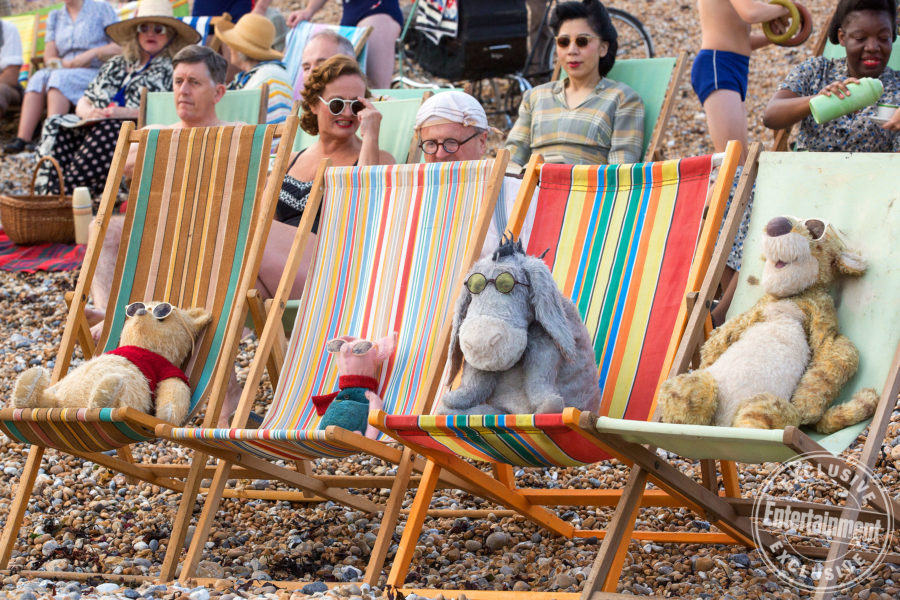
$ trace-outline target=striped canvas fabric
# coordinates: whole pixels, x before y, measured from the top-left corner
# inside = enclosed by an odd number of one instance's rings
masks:
[[[459,285],[493,162],[479,162],[334,169],[328,170],[314,276],[308,280],[271,408],[258,430],[242,430],[185,428],[173,430],[172,439],[204,439],[211,445],[277,458],[327,456],[345,456],[351,452],[328,444],[323,432],[315,430],[318,419],[309,397],[337,390],[337,371],[324,347],[328,340],[345,334],[374,339],[397,332],[397,347],[391,359],[382,367],[379,391],[388,411],[404,414],[420,414],[427,399],[422,385],[432,364],[436,339],[452,311],[453,290]]]
[[[545,259],[560,289],[575,303],[591,334],[598,365],[598,384],[602,391],[601,414],[620,418],[646,420],[651,414],[653,399],[688,282],[693,254],[700,230],[712,164],[711,156],[669,161],[615,166],[542,165],[537,211],[527,247],[529,255],[548,251]],[[562,426],[559,415],[512,415],[504,417],[427,416],[418,418],[388,415],[386,425],[414,443],[477,460],[498,460],[524,466],[585,464],[609,457],[595,448],[586,453],[582,439]],[[540,427],[549,418],[553,427]]]
[[[32,53],[36,34],[37,20],[34,14],[28,14],[24,15],[17,15],[4,18],[1,20],[14,26],[18,32],[21,42],[23,63],[19,73],[18,80],[21,85],[25,85],[30,74]]]
[[[127,244],[121,244],[114,279],[120,286],[112,291],[101,345],[103,352],[115,348],[125,319],[124,308],[133,301],[164,300],[181,307],[204,306],[214,318],[196,344],[187,372],[192,390],[192,410],[208,393],[230,319],[237,296],[238,283],[250,250],[249,242],[261,208],[256,201],[265,183],[268,152],[273,140],[276,126],[242,126],[145,131],[146,144],[138,154],[123,231],[131,233]],[[30,424],[31,434],[19,437],[23,430],[8,422],[0,424],[4,432],[17,440],[66,449],[77,438],[71,429],[81,428],[81,437],[97,441],[92,450],[108,449],[151,437],[152,433],[122,432],[123,425],[106,412],[96,418],[69,423],[66,431],[41,424]],[[19,412],[9,420],[18,422],[25,417]],[[4,410],[2,419],[10,415]]]

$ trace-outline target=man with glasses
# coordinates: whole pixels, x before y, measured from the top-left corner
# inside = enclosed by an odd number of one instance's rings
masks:
[[[490,128],[485,111],[477,99],[462,91],[447,91],[438,93],[423,102],[416,114],[416,132],[426,163],[477,160],[483,159],[487,148],[487,139]],[[521,178],[506,176],[504,180],[491,223],[484,242],[482,256],[490,254],[498,245],[521,184]],[[537,203],[532,202],[520,235],[523,244],[527,246],[527,240],[534,218],[534,208]]]

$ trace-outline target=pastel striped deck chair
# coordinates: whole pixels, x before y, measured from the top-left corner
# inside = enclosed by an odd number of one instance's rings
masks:
[[[179,578],[185,582],[192,576],[203,553],[232,464],[239,464],[322,498],[335,501],[368,513],[384,511],[380,533],[373,546],[365,576],[366,582],[375,583],[381,572],[413,466],[412,452],[335,426],[317,430],[318,417],[310,397],[336,390],[337,372],[324,346],[327,340],[347,334],[376,340],[395,331],[398,342],[393,356],[382,368],[378,390],[387,407],[399,413],[418,414],[429,412],[443,367],[449,338],[450,314],[461,285],[461,276],[479,254],[508,161],[508,153],[502,150],[494,161],[337,168],[318,174],[300,228],[310,225],[320,197],[324,194],[316,254],[270,408],[259,429],[242,429],[253,403],[261,375],[282,326],[280,310],[270,311],[231,429],[218,429],[158,427],[157,435],[221,458]],[[280,467],[274,463],[345,457],[364,453],[398,465],[396,477],[339,477],[314,477],[309,470]],[[295,244],[272,306],[284,306],[298,265],[302,247]],[[386,507],[342,488],[380,487],[392,489]],[[178,515],[189,521],[196,498],[186,493]]]
[[[372,30],[370,26],[361,27],[338,25],[332,25],[302,21],[295,27],[289,30],[286,38],[283,62],[288,73],[288,80],[293,82],[294,100],[299,100],[302,89],[302,75],[301,64],[303,51],[309,39],[323,29],[330,29],[349,40],[354,47],[357,60],[364,72],[367,58],[366,45]]]
[[[561,290],[575,302],[592,338],[598,365],[598,384],[602,391],[601,413],[630,421],[646,421],[653,414],[656,388],[667,373],[688,318],[686,295],[699,289],[707,270],[740,153],[740,144],[732,143],[723,158],[708,208],[706,202],[715,156],[706,156],[635,165],[583,166],[540,164],[540,157],[532,157],[507,229],[514,235],[520,228],[536,186],[538,190],[536,217],[526,248],[532,256],[548,251],[544,258]],[[601,530],[578,530],[543,505],[610,506],[618,502],[622,490],[527,489],[516,486],[512,467],[576,467],[610,459],[612,455],[601,448],[573,422],[574,408],[560,414],[422,416],[389,414],[388,410],[370,413],[369,422],[428,459],[387,583],[403,587],[440,473],[448,470],[480,491],[476,495],[499,504],[553,532],[569,538],[605,535]],[[491,474],[467,461],[490,464]],[[665,503],[670,499],[655,497],[653,501]],[[652,534],[642,539],[660,540]]]
[[[276,138],[293,136],[298,120],[292,117],[285,124],[274,126],[250,126],[136,131],[132,122],[123,125],[96,222],[77,283],[50,382],[57,381],[67,373],[77,339],[86,358],[116,347],[125,317],[123,308],[134,301],[161,300],[182,307],[205,307],[214,318],[196,344],[190,363],[185,367],[192,389],[192,410],[199,413],[206,404],[205,422],[216,423],[228,375],[232,371],[247,308],[247,293],[256,278],[288,158],[287,148],[278,154],[271,173],[267,174],[269,149]],[[165,488],[183,490],[188,468],[202,475],[207,459],[197,454],[192,464],[176,466],[134,462],[129,446],[155,439],[154,427],[164,421],[132,409],[5,409],[0,410],[0,428],[10,439],[30,445],[27,460],[0,542],[0,565],[7,567],[46,448],[53,448]],[[83,312],[131,144],[138,148],[111,293],[99,344],[93,344]],[[174,526],[170,542],[180,549],[186,530]]]
[[[873,468],[884,443],[885,433],[900,392],[900,323],[895,306],[900,282],[897,276],[898,254],[894,232],[900,220],[893,180],[875,175],[893,172],[900,166],[900,157],[892,154],[794,153],[774,152],[749,157],[758,171],[750,228],[744,247],[745,257],[762,255],[761,233],[769,219],[786,214],[823,220],[838,228],[848,247],[861,252],[869,267],[861,278],[846,278],[835,291],[840,329],[860,350],[859,371],[843,389],[837,402],[843,402],[862,387],[884,387],[873,419],[827,435],[801,428],[765,430],[645,423],[582,416],[583,425],[614,452],[634,462],[630,480],[636,482],[610,524],[626,540],[634,520],[623,507],[638,504],[647,475],[689,502],[700,504],[715,524],[733,529],[747,546],[778,554],[776,543],[783,538],[756,519],[758,537],[753,537],[752,500],[759,492],[759,485],[742,493],[739,486],[725,487],[725,497],[719,496],[714,460],[726,460],[747,463],[781,463],[814,451],[818,455],[803,458],[815,474],[803,484],[811,489],[821,482],[848,489],[845,497],[823,506],[804,493],[796,497],[777,496],[770,506],[809,511],[861,523],[881,522],[889,530],[896,528],[900,504],[894,497],[867,492],[877,490],[864,470]],[[763,261],[746,261],[742,270],[729,317],[745,312],[758,298]],[[799,548],[811,557],[796,567],[834,573],[848,547],[836,534],[828,546]],[[698,482],[643,445],[664,449],[679,456],[708,463],[710,474]],[[851,548],[860,558],[860,569],[864,571],[879,551],[887,553],[879,560],[900,563],[896,546],[873,541],[862,551],[857,541]],[[824,579],[797,587],[815,593],[817,598],[829,598],[837,591]],[[598,578],[603,579],[610,556],[619,550],[605,541],[597,560]],[[846,200],[859,192],[859,181],[866,181],[865,202],[851,203]],[[700,296],[692,321],[704,319],[706,297]],[[850,462],[847,450],[854,442],[861,441],[858,458]],[[691,355],[697,343],[685,339],[679,355]],[[852,476],[842,482],[838,475],[846,468]],[[684,359],[678,358],[675,369],[684,370]],[[813,173],[812,177],[798,177],[797,173]]]
[[[19,34],[22,47],[22,57],[23,63],[19,73],[18,82],[24,86],[26,83],[31,71],[31,59],[34,54],[37,40],[36,34],[39,20],[38,16],[33,14],[25,14],[1,18],[2,20],[15,26]]]

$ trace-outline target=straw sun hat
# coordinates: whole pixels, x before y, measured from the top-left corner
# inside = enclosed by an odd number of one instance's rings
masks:
[[[247,13],[235,24],[231,22],[222,22],[215,25],[215,36],[222,42],[251,59],[260,61],[282,59],[284,54],[272,49],[275,38],[275,27],[269,19],[261,15],[251,13]]]
[[[136,34],[136,26],[145,22],[162,24],[175,31],[175,34],[189,44],[194,44],[200,40],[200,34],[190,26],[180,20],[173,17],[173,11],[169,0],[140,0],[136,10],[135,17],[112,24],[105,28],[106,33],[112,40],[121,45],[132,39]]]

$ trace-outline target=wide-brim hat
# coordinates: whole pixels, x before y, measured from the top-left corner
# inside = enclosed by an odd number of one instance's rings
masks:
[[[199,32],[179,19],[174,18],[170,0],[140,0],[136,10],[135,17],[114,23],[105,28],[106,33],[115,43],[122,45],[136,36],[136,26],[145,22],[162,24],[172,29],[177,37],[181,38],[188,44],[197,43],[201,37]]]
[[[264,16],[253,13],[247,13],[240,18],[236,24],[229,21],[217,23],[215,27],[215,36],[228,46],[254,60],[275,60],[283,58],[283,53],[272,49],[275,38],[275,28],[272,22]]]

